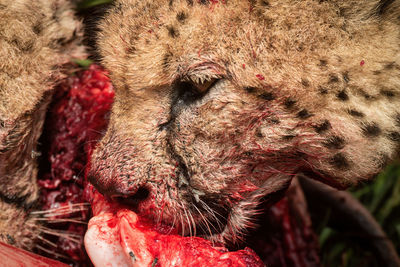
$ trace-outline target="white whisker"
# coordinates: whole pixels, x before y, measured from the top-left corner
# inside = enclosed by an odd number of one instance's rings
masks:
[[[58,258],[70,260],[71,259],[66,256],[55,252],[45,248],[39,245],[36,245],[35,247],[40,250],[42,250],[42,251],[47,253],[49,255],[54,256]]]
[[[50,241],[46,239],[40,235],[39,234],[38,238],[45,243],[50,245],[51,246],[55,248],[57,248],[57,244],[54,244],[56,243]]]

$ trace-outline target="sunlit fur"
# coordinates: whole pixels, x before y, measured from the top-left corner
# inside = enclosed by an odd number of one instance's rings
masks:
[[[110,128],[94,155],[91,181],[104,193],[117,198],[134,199],[137,189],[149,190],[149,197],[137,203],[137,209],[155,220],[181,225],[184,234],[193,234],[194,226],[202,223],[204,227],[221,224],[222,237],[213,237],[234,242],[239,233],[248,227],[260,197],[253,198],[254,192],[272,192],[284,189],[293,175],[300,171],[311,173],[328,184],[343,187],[371,177],[398,152],[400,133],[400,114],[399,1],[357,0],[352,1],[282,0],[258,1],[236,0],[219,1],[173,0],[152,1],[118,0],[100,24],[97,42],[102,64],[109,70],[116,89],[116,100],[112,110]],[[206,94],[190,99],[182,90],[187,84],[217,80]],[[277,184],[271,189],[268,180],[285,181]]]

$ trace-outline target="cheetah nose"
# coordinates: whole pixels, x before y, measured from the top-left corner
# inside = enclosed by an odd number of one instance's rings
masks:
[[[136,190],[132,190],[132,189],[128,191],[122,192],[120,190],[116,190],[110,195],[112,200],[128,206],[137,206],[140,202],[144,202],[149,196],[150,192],[148,188],[144,186],[139,186]]]
[[[99,192],[115,201],[128,205],[138,205],[139,203],[149,198],[150,192],[149,188],[145,185],[141,184],[135,184],[128,186],[124,182],[116,180],[112,181],[102,181],[94,176],[89,175],[88,179],[92,185],[94,185]]]

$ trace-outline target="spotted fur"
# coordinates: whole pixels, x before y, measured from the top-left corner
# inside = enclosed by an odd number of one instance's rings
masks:
[[[137,208],[144,213],[150,208],[161,211],[148,216],[172,223],[176,216],[186,230],[193,224],[207,225],[207,220],[217,224],[219,213],[228,216],[227,228],[221,229],[219,239],[227,241],[236,240],[239,233],[248,226],[247,218],[252,217],[258,198],[251,198],[254,192],[263,192],[265,182],[278,176],[283,179],[302,171],[312,172],[323,181],[339,187],[345,187],[371,177],[380,170],[388,158],[394,158],[398,152],[400,88],[399,28],[400,1],[357,0],[349,1],[284,0],[280,1],[239,0],[219,1],[147,1],[119,0],[100,24],[100,31],[97,42],[103,65],[111,71],[111,76],[116,88],[116,101],[113,108],[109,130],[95,153],[91,180],[103,193],[120,198],[134,198],[138,188],[144,188],[149,192],[150,198],[141,201]],[[217,80],[206,92],[196,93],[193,89],[203,82]]]
[[[39,194],[36,181],[37,169],[37,142],[41,134],[47,105],[50,100],[52,86],[64,76],[62,66],[74,57],[81,57],[85,54],[83,48],[78,45],[81,37],[80,24],[74,17],[70,3],[63,0],[0,0],[0,170],[0,241],[28,249],[32,249],[40,233],[37,229],[36,224],[29,216],[29,210],[34,206]]]
[[[197,233],[222,242],[237,242],[256,214],[257,204],[266,196],[284,190],[298,171],[310,173],[327,183],[340,187],[345,187],[371,177],[378,172],[389,159],[396,157],[399,150],[400,112],[400,87],[399,28],[400,0],[303,1],[287,0],[162,0],[158,1],[117,0],[99,24],[97,47],[103,65],[109,70],[116,89],[116,100],[113,107],[109,129],[94,154],[90,179],[100,191],[117,200],[126,202],[151,219],[177,225],[183,234]],[[59,75],[58,66],[70,58],[76,46],[78,27],[63,0],[44,1],[0,0],[0,48],[0,160],[12,153],[16,158],[27,159],[25,169],[6,160],[0,161],[3,203],[9,198],[4,190],[11,184],[22,205],[10,204],[3,213],[23,211],[23,206],[36,198],[38,192],[32,186],[36,175],[35,160],[28,157],[29,151],[35,146],[41,127],[43,111],[46,104],[44,96]],[[0,235],[3,241],[16,243],[22,247],[22,236],[10,230],[11,234]],[[26,150],[17,151],[18,144],[30,144]]]

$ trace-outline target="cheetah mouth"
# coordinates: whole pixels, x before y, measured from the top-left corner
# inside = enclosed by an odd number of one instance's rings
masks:
[[[86,180],[90,171],[89,158],[106,127],[113,96],[112,86],[103,69],[93,65],[89,69],[69,78],[57,87],[49,109],[40,143],[44,144],[41,149],[43,156],[39,167],[38,184],[41,189],[40,202],[45,213],[53,216],[48,220],[53,230],[45,238],[45,244],[41,243],[36,253],[77,266],[86,266],[92,263],[96,266],[104,266],[105,262],[115,266],[158,266],[167,265],[179,259],[183,259],[189,264],[197,261],[199,265],[209,262],[224,264],[233,260],[237,266],[246,266],[248,262],[253,262],[252,266],[263,266],[262,262],[250,248],[229,253],[225,248],[200,237],[193,237],[193,233],[180,233],[183,229],[151,220],[143,213],[156,214],[155,210],[138,213],[138,202],[127,199],[106,199]],[[203,231],[200,227],[195,230],[199,234],[218,235],[218,231]],[[201,260],[197,259],[198,254],[193,252],[193,247],[202,252]],[[91,209],[88,209],[87,201],[91,204]],[[148,197],[147,192],[143,192],[144,197]],[[84,222],[88,222],[87,228]]]
[[[157,214],[156,210],[150,208],[146,211],[138,212],[137,202],[133,203],[128,200],[111,200],[104,197],[86,180],[90,170],[88,162],[96,144],[106,127],[113,96],[112,86],[104,70],[93,64],[89,69],[69,78],[57,87],[53,102],[49,108],[42,138],[39,143],[48,144],[42,146],[42,161],[38,181],[41,191],[40,202],[46,215],[52,215],[46,219],[52,230],[45,236],[36,253],[76,266],[103,266],[108,263],[112,266],[162,266],[166,265],[193,266],[219,265],[226,266],[263,266],[286,252],[276,250],[276,241],[271,241],[271,237],[276,235],[277,224],[283,225],[283,213],[277,211],[287,209],[285,202],[270,210],[263,206],[259,209],[267,211],[266,215],[260,219],[260,228],[248,233],[245,243],[241,239],[238,245],[224,247],[220,239],[212,237],[221,235],[223,229],[227,229],[232,210],[220,216],[227,218],[220,227],[216,221],[210,221],[207,229],[194,222],[196,234],[188,232],[182,234],[182,230],[172,224],[158,223],[155,215],[150,220],[146,213]],[[273,198],[272,193],[266,198]],[[273,222],[272,217],[278,222]]]

